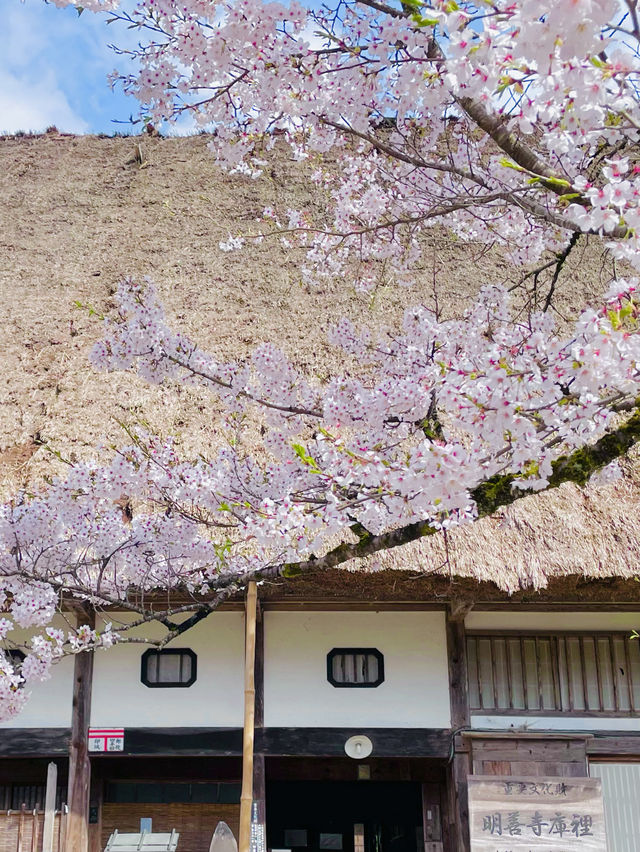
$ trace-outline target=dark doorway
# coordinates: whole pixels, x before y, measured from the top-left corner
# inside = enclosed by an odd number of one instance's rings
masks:
[[[267,844],[269,849],[297,852],[417,852],[423,848],[422,807],[422,792],[420,783],[410,782],[341,781],[323,782],[274,782],[267,784]]]

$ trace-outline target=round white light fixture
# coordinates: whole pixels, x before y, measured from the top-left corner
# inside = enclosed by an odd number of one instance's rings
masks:
[[[346,741],[344,746],[346,754],[350,757],[357,760],[366,758],[370,756],[373,750],[373,742],[365,735],[356,735],[351,737]]]

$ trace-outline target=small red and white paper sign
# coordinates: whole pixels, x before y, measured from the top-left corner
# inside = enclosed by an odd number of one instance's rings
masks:
[[[88,737],[88,748],[89,752],[119,752],[124,750],[124,728],[89,728]]]

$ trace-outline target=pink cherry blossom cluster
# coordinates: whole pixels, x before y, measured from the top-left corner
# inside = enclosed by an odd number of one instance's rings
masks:
[[[405,312],[401,334],[381,336],[342,320],[330,332],[330,341],[363,368],[321,381],[302,375],[275,346],[266,343],[238,363],[222,363],[169,325],[151,281],[121,283],[117,307],[91,357],[98,370],[133,370],[152,383],[176,382],[209,389],[232,431],[245,413],[255,452],[232,440],[195,460],[181,458],[174,444],[138,430],[110,460],[78,463],[38,495],[20,495],[0,508],[1,638],[9,649],[19,627],[31,632],[23,662],[6,653],[0,662],[0,711],[9,716],[23,706],[31,682],[47,677],[52,663],[66,654],[127,640],[127,631],[155,617],[132,594],[187,589],[197,603],[241,586],[250,576],[323,555],[355,534],[373,536],[420,521],[439,529],[475,519],[474,489],[493,475],[509,472],[523,490],[546,488],[554,459],[601,436],[615,416],[634,407],[640,390],[640,301],[635,278],[614,281],[600,308],[584,310],[570,335],[557,333],[549,313],[514,319],[505,290],[488,286],[464,317],[443,322],[421,305]],[[114,0],[55,0],[61,6],[74,3],[138,28],[137,72],[119,78],[154,122],[187,116],[216,132],[210,147],[224,167],[256,179],[264,165],[264,154],[283,137],[296,157],[314,162],[313,184],[325,188],[331,203],[317,219],[308,211],[265,209],[264,230],[307,246],[304,274],[310,283],[347,280],[367,289],[375,286],[382,267],[392,279],[409,285],[421,255],[425,228],[444,224],[462,238],[501,244],[515,264],[531,263],[549,249],[560,253],[578,233],[604,234],[614,255],[639,268],[638,171],[633,155],[640,131],[638,88],[640,26],[632,0],[490,0],[482,4],[452,0],[344,0],[320,4],[255,0],[140,0],[131,12]],[[51,625],[62,598],[139,613],[127,628],[59,630]],[[220,249],[241,251],[248,235],[229,234]]]
[[[118,289],[119,315],[105,321],[105,337],[93,350],[92,361],[99,370],[131,369],[155,383],[176,382],[208,388],[216,397],[233,430],[239,413],[257,413],[252,455],[229,443],[208,458],[181,459],[173,443],[140,432],[107,463],[79,463],[40,495],[16,499],[0,509],[0,571],[6,616],[0,624],[4,638],[14,625],[45,629],[31,638],[26,659],[17,668],[8,657],[0,674],[0,704],[12,713],[24,702],[24,684],[47,677],[51,663],[66,653],[112,643],[122,638],[109,627],[100,633],[86,627],[67,633],[50,626],[61,595],[78,597],[99,606],[127,607],[130,591],[185,589],[202,596],[252,573],[324,553],[356,523],[373,535],[421,520],[437,528],[472,520],[476,513],[472,490],[492,475],[507,471],[518,475],[517,485],[526,489],[545,488],[554,458],[603,434],[614,411],[633,405],[640,391],[640,301],[635,280],[614,282],[601,309],[582,312],[571,338],[558,335],[548,314],[537,314],[520,323],[510,317],[508,293],[496,286],[483,291],[474,307],[458,320],[440,321],[422,306],[406,311],[401,335],[378,337],[343,320],[331,330],[330,341],[367,366],[367,380],[340,374],[323,383],[304,378],[275,346],[263,345],[245,362],[221,364],[168,324],[152,282],[125,280]]]
[[[187,588],[197,595],[215,589],[225,575],[232,578],[325,552],[337,535],[344,536],[355,522],[373,534],[420,520],[441,528],[475,518],[472,490],[492,474],[517,472],[522,489],[545,488],[554,458],[603,434],[613,413],[633,403],[640,391],[637,281],[619,280],[612,287],[602,308],[583,312],[570,339],[556,335],[549,315],[539,314],[522,323],[511,320],[506,292],[489,287],[462,319],[442,322],[422,306],[407,310],[401,335],[378,338],[344,320],[331,329],[331,342],[368,365],[367,380],[338,375],[324,384],[303,378],[276,347],[264,344],[244,363],[221,364],[168,325],[152,283],[127,280],[119,286],[119,316],[105,321],[105,336],[91,357],[98,369],[133,369],[151,381],[196,384],[214,392],[233,429],[237,414],[258,411],[255,439],[264,447],[250,456],[229,443],[209,459],[183,460],[172,444],[141,432],[107,464],[79,464],[42,494],[5,504],[0,515],[0,570],[4,579],[5,611],[20,626],[49,625],[61,594],[80,595],[100,605],[124,604],[130,591]],[[100,636],[86,629],[70,637],[48,628],[44,637],[34,638],[19,676],[27,680],[46,676],[49,664],[69,645],[72,650],[115,641],[111,630]],[[135,505],[132,518],[122,511],[123,500]],[[17,676],[7,665],[7,690]]]
[[[141,33],[137,72],[118,76],[126,91],[136,96],[153,122],[191,116],[196,125],[216,129],[211,147],[220,164],[255,178],[279,133],[289,142],[295,155],[317,161],[317,179],[327,184],[332,200],[325,216],[311,221],[308,210],[279,215],[275,225],[289,245],[291,229],[309,250],[303,274],[309,284],[340,280],[347,274],[362,288],[373,288],[384,268],[386,277],[408,283],[421,255],[419,235],[425,228],[444,222],[464,238],[502,244],[517,263],[534,261],[546,249],[560,250],[575,232],[600,232],[615,237],[614,255],[638,264],[636,172],[619,182],[611,177],[625,168],[625,147],[637,143],[640,125],[638,94],[640,25],[634,1],[605,0],[419,0],[380,2],[353,0],[308,5],[257,0],[139,0],[133,11],[119,10],[117,0],[55,0],[60,5],[75,3],[94,10],[106,10]],[[221,244],[228,252],[244,245],[237,234]]]

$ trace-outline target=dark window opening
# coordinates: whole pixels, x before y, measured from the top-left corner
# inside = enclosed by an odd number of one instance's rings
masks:
[[[162,783],[148,782],[113,781],[107,784],[106,795],[106,801],[110,803],[203,803],[236,804],[240,802],[240,795],[241,785],[237,783],[215,782],[166,782]]]
[[[190,686],[196,681],[197,673],[197,656],[191,649],[169,649],[155,650],[151,649],[142,654],[141,665],[141,677],[142,683],[149,687],[154,688],[180,687],[185,688]]]
[[[327,654],[327,678],[334,687],[341,688],[371,688],[379,686],[384,680],[384,659],[382,653],[374,648],[334,648]]]

